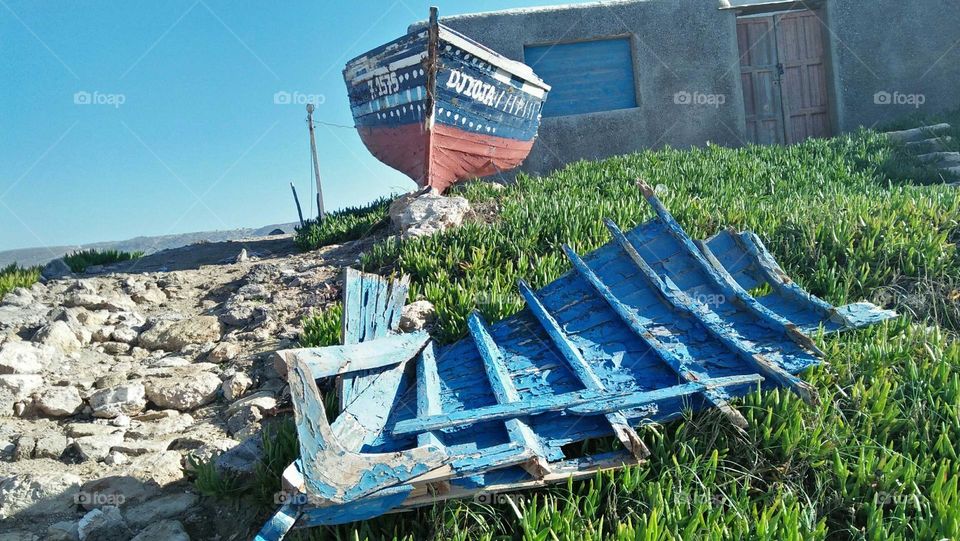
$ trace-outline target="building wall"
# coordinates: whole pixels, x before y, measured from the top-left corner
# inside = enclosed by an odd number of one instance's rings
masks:
[[[623,1],[511,10],[441,18],[442,22],[512,59],[524,61],[524,46],[629,36],[632,43],[638,108],[547,118],[542,121],[538,141],[522,169],[534,173],[546,173],[572,161],[622,154],[645,148],[700,146],[708,142],[735,147],[747,143],[736,31],[736,11],[719,7],[764,4],[770,0],[629,0]],[[861,125],[871,127],[917,112],[934,113],[960,106],[960,0],[823,0],[825,6],[817,12],[829,29],[825,33],[832,121],[835,132],[854,131]],[[678,103],[677,94],[722,96],[722,105]]]
[[[745,134],[734,15],[717,9],[717,0],[648,0],[517,10],[440,18],[444,24],[474,38],[509,58],[524,61],[524,45],[589,40],[628,35],[632,39],[638,108],[543,119],[537,142],[522,169],[543,174],[577,159],[592,159],[631,152],[648,147],[702,145],[709,141],[724,145],[741,145]],[[683,93],[725,96],[720,106],[675,103],[675,95]]]
[[[885,123],[915,112],[933,114],[960,106],[960,0],[829,0],[826,6],[826,20],[831,30],[830,47],[832,55],[835,106],[838,128],[842,131],[852,131],[862,125],[869,127]],[[906,103],[883,103],[886,94],[877,96],[877,92],[888,93],[891,102],[902,101]]]

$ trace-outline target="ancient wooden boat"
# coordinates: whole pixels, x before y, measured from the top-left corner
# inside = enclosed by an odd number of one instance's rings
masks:
[[[706,241],[692,241],[649,189],[643,189],[658,217],[627,232],[607,220],[612,241],[584,257],[564,246],[573,269],[536,293],[521,280],[518,288],[528,307],[513,316],[489,326],[476,312],[469,317],[469,337],[446,347],[437,347],[425,332],[398,334],[396,330],[407,287],[406,280],[393,281],[348,270],[344,286],[344,346],[283,351],[278,355],[288,372],[302,456],[283,475],[288,501],[262,530],[259,539],[280,539],[289,528],[351,522],[453,498],[521,489],[586,476],[640,461],[649,453],[636,429],[644,423],[669,421],[689,409],[717,408],[734,425],[745,428],[747,421],[728,401],[758,388],[784,387],[809,403],[817,402],[816,390],[796,375],[821,362],[821,353],[808,335],[816,331],[835,332],[869,325],[896,316],[867,302],[834,307],[792,283],[754,233],[724,230]],[[341,412],[328,424],[316,379],[342,377]],[[571,452],[572,444],[598,438],[618,440],[620,450],[584,456]],[[758,298],[748,292],[769,291]]]
[[[518,166],[529,154],[538,130],[542,105],[550,88],[526,65],[506,58],[471,39],[437,22],[436,8],[431,8],[430,24],[349,61],[343,73],[356,126],[362,140],[373,155],[386,164],[404,173],[423,187],[428,186],[440,192],[459,180],[491,175]]]

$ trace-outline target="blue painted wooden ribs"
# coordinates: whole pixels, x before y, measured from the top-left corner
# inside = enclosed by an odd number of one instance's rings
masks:
[[[785,387],[810,404],[817,402],[817,391],[797,375],[821,361],[822,353],[808,336],[814,330],[840,331],[877,323],[896,315],[865,302],[836,308],[810,294],[789,279],[755,234],[723,231],[703,242],[691,239],[647,186],[640,186],[657,217],[627,232],[607,219],[612,241],[585,256],[563,246],[573,269],[536,293],[522,280],[518,286],[528,308],[490,326],[476,312],[469,317],[469,336],[451,346],[437,347],[425,333],[397,334],[397,317],[405,301],[407,283],[347,270],[344,289],[344,346],[278,352],[287,367],[302,456],[283,475],[288,501],[262,530],[259,539],[280,539],[289,528],[344,523],[483,492],[515,490],[592,475],[598,470],[636,463],[649,453],[635,427],[670,420],[686,409],[718,408],[735,427],[747,427],[747,421],[729,402],[758,388]],[[346,398],[336,421],[328,423],[314,378],[341,377]],[[596,438],[618,440],[623,449],[585,457],[567,456],[566,445]],[[759,288],[768,294],[750,295]]]

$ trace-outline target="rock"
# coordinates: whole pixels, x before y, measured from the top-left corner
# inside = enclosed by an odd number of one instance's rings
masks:
[[[284,230],[279,228],[275,228],[277,229],[273,229],[269,234],[268,232],[268,236],[275,236],[284,235],[286,234]]]
[[[88,436],[100,436],[123,432],[122,430],[115,427],[104,424],[96,423],[69,423],[66,428],[66,433],[69,437],[76,438]]]
[[[36,403],[39,409],[48,416],[59,417],[70,416],[74,414],[82,407],[83,403],[78,390],[72,386],[65,387],[50,387],[44,390],[36,399]]]
[[[64,321],[55,321],[40,329],[34,337],[33,341],[39,343],[55,348],[65,354],[73,353],[79,350],[82,345],[74,333]]]
[[[11,291],[3,297],[2,304],[24,308],[30,306],[37,301],[27,288],[19,287]]]
[[[40,541],[38,537],[31,532],[22,530],[8,530],[0,533],[0,541]]]
[[[113,356],[119,356],[127,354],[131,350],[131,346],[127,343],[108,341],[110,342],[103,342],[101,347],[105,353]]]
[[[230,377],[223,382],[221,387],[225,400],[232,401],[238,399],[250,388],[253,383],[250,377],[241,372]]]
[[[64,299],[63,304],[67,307],[81,307],[91,310],[105,310],[111,312],[122,312],[135,310],[137,306],[130,297],[119,293],[106,297],[84,290],[70,292]]]
[[[419,300],[403,307],[401,317],[399,324],[401,330],[408,332],[422,330],[432,323],[436,320],[436,311],[434,306],[430,301],[424,300]]]
[[[21,435],[17,442],[17,444],[12,457],[14,461],[20,461],[30,459],[33,455],[36,446],[37,440],[33,435]]]
[[[183,469],[181,463],[182,459],[179,453],[175,451],[164,451],[159,453],[151,453],[134,458],[127,470],[130,474],[143,481],[150,483],[156,483],[162,487],[183,479]]]
[[[85,436],[75,438],[70,446],[76,451],[82,461],[100,461],[109,456],[113,447],[123,443],[124,436],[122,432]]]
[[[391,203],[389,213],[392,222],[400,231],[403,238],[431,235],[460,225],[470,208],[469,202],[465,198],[457,196],[447,197],[429,192],[423,193],[414,192],[400,197]]]
[[[80,478],[73,474],[62,471],[55,472],[17,475],[0,480],[0,519],[7,519],[14,515],[27,516],[39,516],[71,513],[75,507],[75,498],[80,488]]]
[[[245,407],[255,407],[261,410],[269,410],[276,407],[276,399],[272,393],[268,391],[260,391],[236,401],[226,409],[225,414],[228,418]]]
[[[216,342],[220,340],[221,334],[220,323],[217,317],[211,316],[198,316],[178,321],[161,321],[140,335],[139,340],[141,346],[153,350],[161,349],[167,351],[179,351],[190,344],[198,344],[206,342]]]
[[[169,445],[169,440],[165,441],[137,440],[127,440],[111,447],[111,455],[114,453],[120,453],[126,456],[138,456],[151,453],[156,453],[166,451]]]
[[[232,360],[238,356],[240,352],[240,347],[236,343],[228,342],[222,342],[212,349],[207,356],[207,361],[214,363],[220,363]]]
[[[141,531],[138,535],[131,539],[131,541],[190,541],[190,538],[185,531],[181,523],[175,520],[164,520],[152,524]]]
[[[30,400],[30,394],[43,386],[43,380],[41,376],[32,374],[6,374],[0,376],[0,417],[4,416],[19,415],[23,413],[24,409],[24,403]]]
[[[125,517],[128,523],[134,526],[141,527],[161,520],[175,517],[184,514],[196,505],[198,499],[196,495],[188,493],[172,494],[153,499],[139,505],[128,508],[125,513]]]
[[[170,408],[182,411],[191,410],[215,400],[222,381],[217,375],[210,372],[200,371],[182,371],[182,377],[153,377],[148,379],[145,386],[147,398],[155,405],[162,408]]]
[[[253,473],[263,457],[262,437],[258,434],[249,437],[244,440],[238,445],[221,454],[217,459],[215,464],[218,470],[226,473],[235,474],[249,474]]]
[[[46,346],[42,346],[28,342],[11,342],[7,341],[0,349],[0,374],[38,374],[43,372],[49,362],[60,357],[54,349]]]
[[[131,534],[118,507],[114,506],[106,506],[90,511],[78,521],[78,531],[80,541],[127,541]]]
[[[110,335],[111,341],[120,342],[126,344],[134,344],[137,340],[139,336],[139,333],[136,329],[129,326],[122,325],[115,328]]]
[[[48,527],[45,539],[49,541],[79,541],[78,521],[68,521],[56,522]]]
[[[127,456],[122,453],[114,451],[111,451],[107,456],[102,459],[103,463],[112,466],[117,466],[125,464],[128,462]]]
[[[240,438],[251,436],[259,430],[259,422],[263,417],[260,409],[254,406],[247,405],[237,410],[227,419],[227,428],[232,436]]]
[[[89,481],[83,484],[78,493],[77,501],[84,509],[89,510],[105,505],[122,506],[143,502],[160,494],[161,490],[158,484],[149,480],[140,479],[132,475],[113,475]]]
[[[247,251],[244,247],[240,252],[235,259],[235,263],[240,263],[245,262],[249,260],[249,256]]]
[[[41,271],[41,276],[47,280],[54,280],[63,278],[71,275],[72,271],[71,269],[62,258],[58,258],[51,261],[45,265]]]
[[[146,406],[144,385],[139,383],[129,383],[108,388],[97,391],[87,398],[95,417],[110,418],[123,414],[132,415],[140,412]]]
[[[39,436],[36,441],[36,445],[33,452],[33,458],[47,458],[57,460],[62,456],[68,445],[66,436],[58,432],[48,431]]]
[[[132,299],[139,304],[147,304],[158,305],[162,304],[169,299],[162,289],[150,287],[136,292],[132,294]]]
[[[152,412],[139,416],[133,420],[131,428],[127,432],[127,438],[151,439],[180,432],[195,423],[191,415],[173,410],[165,410],[158,412]]]

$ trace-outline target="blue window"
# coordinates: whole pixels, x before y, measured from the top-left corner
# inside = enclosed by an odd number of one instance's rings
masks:
[[[542,115],[546,117],[562,116],[637,107],[634,71],[630,40],[626,38],[529,46],[525,46],[525,61],[552,89],[543,108]]]

